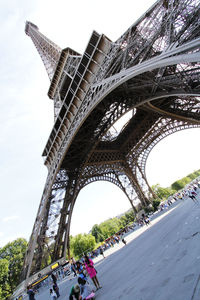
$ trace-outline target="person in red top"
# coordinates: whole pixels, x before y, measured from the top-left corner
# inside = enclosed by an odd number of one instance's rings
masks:
[[[86,254],[84,258],[85,262],[85,267],[88,274],[92,280],[97,290],[101,288],[102,288],[100,284],[99,283],[98,279],[96,275],[97,274],[96,270],[93,265],[94,265],[93,261],[90,259],[89,258]]]

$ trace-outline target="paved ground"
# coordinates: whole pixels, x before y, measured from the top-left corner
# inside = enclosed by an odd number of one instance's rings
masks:
[[[96,299],[99,300],[168,300],[195,300],[200,299],[200,205],[193,204],[192,200],[187,200],[183,201],[179,201],[176,205],[155,218],[148,227],[144,226],[128,235],[126,238],[127,242],[126,246],[121,243],[110,249],[105,252],[106,258],[98,257],[95,261],[95,265],[98,272],[97,276],[103,288],[96,292]],[[68,278],[59,283],[60,291],[61,295],[60,300],[67,300],[71,287],[77,280]],[[48,290],[43,290],[36,296],[36,300],[43,300],[50,299]]]

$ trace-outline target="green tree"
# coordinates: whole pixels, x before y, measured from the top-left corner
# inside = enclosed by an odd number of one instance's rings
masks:
[[[125,215],[124,215],[120,217],[120,220],[121,224],[120,229],[124,228],[128,223],[127,219]]]
[[[27,242],[25,239],[19,238],[14,241],[9,243],[0,249],[0,287],[1,287],[0,291],[1,295],[0,299],[7,299],[8,296],[12,294],[15,288],[18,284],[20,279],[20,275],[21,273],[24,260],[25,253],[27,248]]]
[[[99,225],[95,224],[92,228],[91,233],[95,238],[96,242],[99,243],[97,242],[102,242],[104,239],[101,229]]]
[[[169,187],[171,188],[164,188],[162,187],[158,184],[155,185],[154,186],[153,184],[152,189],[157,196],[160,200],[164,200],[168,198],[169,196],[174,194],[175,190],[174,192],[173,188]]]
[[[188,177],[192,180],[193,180],[199,176],[200,176],[200,170],[196,171],[194,171],[194,172],[186,176]]]
[[[200,170],[197,170],[183,178],[176,181],[171,185],[171,188],[176,191],[177,191],[184,188],[185,186],[186,185],[199,176],[200,176]]]
[[[120,220],[117,218],[114,218],[107,220],[101,223],[99,226],[101,230],[103,237],[104,235],[104,240],[119,231],[121,224]]]
[[[176,190],[177,191],[184,188],[185,186],[186,185],[191,182],[191,179],[189,177],[185,177],[183,178],[179,180],[178,180],[171,185],[172,189]]]
[[[85,252],[92,251],[96,245],[95,238],[92,234],[79,234],[74,237],[72,237],[71,241],[71,245],[72,253],[73,253],[75,257],[79,257],[80,258]]]
[[[135,219],[135,214],[133,210],[131,210],[127,212],[126,211],[125,216],[127,220],[127,224],[128,224],[134,221]]]
[[[133,222],[135,219],[135,215],[133,210],[129,210],[131,211],[127,211],[124,215],[119,218],[121,219],[119,219],[121,224],[120,229],[121,229]]]
[[[10,288],[8,282],[9,266],[9,261],[6,259],[0,259],[0,299],[6,299],[6,297],[10,295]]]

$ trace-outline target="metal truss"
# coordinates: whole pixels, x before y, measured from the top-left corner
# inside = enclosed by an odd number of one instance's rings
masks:
[[[79,192],[86,185],[99,180],[106,180],[116,185],[125,193],[133,208],[136,212],[134,204],[136,199],[140,200],[143,206],[148,205],[154,195],[148,183],[145,172],[146,162],[150,152],[157,143],[167,136],[183,129],[200,127],[200,24],[199,20],[200,10],[199,0],[159,0],[116,41],[112,42],[109,38],[94,31],[91,36],[83,56],[69,48],[62,50],[38,31],[37,26],[27,21],[25,30],[34,43],[43,61],[51,81],[48,95],[54,102],[55,123],[51,132],[43,153],[48,171],[48,175],[30,240],[25,260],[22,280],[31,281],[31,276],[43,268],[69,254],[69,240],[70,226],[74,205]],[[132,112],[131,116],[120,132],[113,135],[110,129],[126,112]]]
[[[41,33],[39,32],[38,27],[34,24],[30,22],[26,22],[25,31],[28,36],[30,36],[43,62],[50,80],[51,80],[54,74],[62,49],[54,43]]]

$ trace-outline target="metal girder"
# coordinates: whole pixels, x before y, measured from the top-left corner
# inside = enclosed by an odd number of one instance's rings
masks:
[[[183,129],[200,127],[200,35],[200,25],[199,21],[200,9],[199,0],[159,0],[115,42],[110,41],[106,36],[93,32],[83,56],[68,48],[63,51],[39,32],[38,27],[27,21],[25,31],[33,41],[44,63],[51,81],[49,96],[54,100],[55,116],[55,122],[43,153],[48,171],[47,179],[30,240],[25,260],[22,279],[28,280],[32,274],[47,265],[47,258],[52,262],[66,256],[69,245],[70,224],[74,205],[79,192],[86,185],[97,180],[106,180],[115,184],[124,191],[134,210],[134,199],[139,199],[144,206],[149,204],[149,195],[154,196],[148,183],[145,173],[146,162],[150,152],[157,143],[168,135]],[[114,136],[110,130],[118,119],[131,110],[132,115],[120,132]]]

